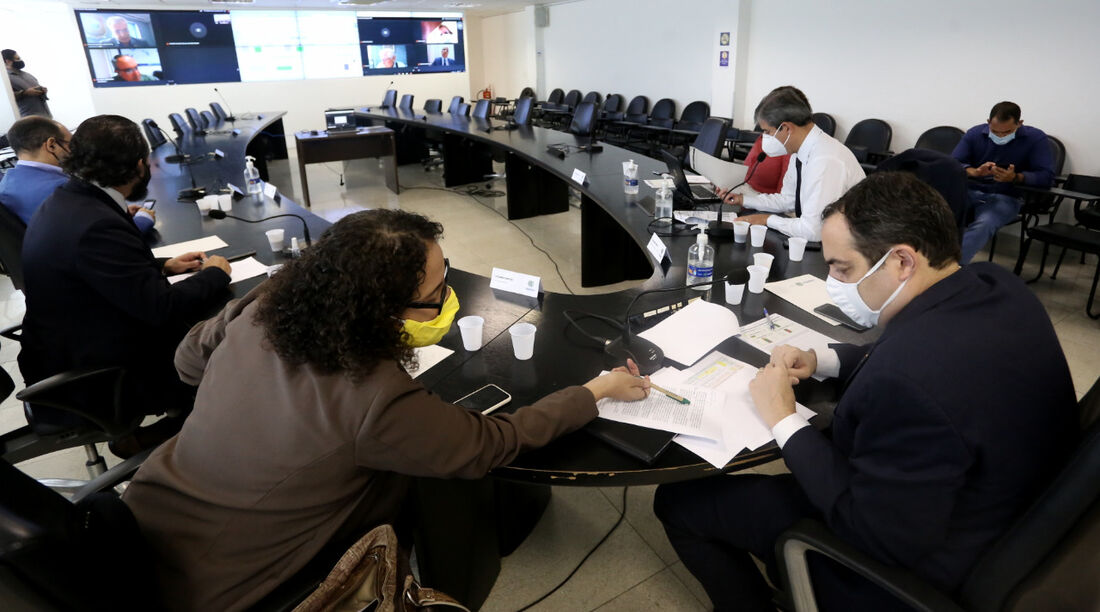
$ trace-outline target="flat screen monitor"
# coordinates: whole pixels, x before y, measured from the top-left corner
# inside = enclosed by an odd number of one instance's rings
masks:
[[[462,20],[455,17],[369,17],[359,16],[358,27],[362,52],[363,75],[445,72],[465,72],[465,61]]]

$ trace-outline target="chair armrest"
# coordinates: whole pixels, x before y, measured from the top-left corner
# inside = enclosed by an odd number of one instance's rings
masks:
[[[35,405],[46,406],[75,414],[91,422],[103,431],[111,435],[120,435],[130,430],[130,423],[121,423],[122,411],[122,384],[126,371],[121,367],[115,366],[103,368],[88,368],[65,371],[42,380],[27,387],[16,395],[17,399]],[[103,415],[90,412],[73,403],[72,394],[79,390],[86,397],[102,398],[110,403],[111,414],[106,420]]]
[[[930,612],[964,612],[963,608],[948,596],[905,569],[888,566],[872,558],[838,537],[819,521],[803,519],[780,535],[776,543],[776,555],[780,563],[779,569],[784,585],[799,612],[817,610],[805,554],[812,550],[846,567],[882,588],[916,610]]]
[[[1084,202],[1089,202],[1100,201],[1100,195],[1068,190],[1057,187],[1052,187],[1048,188],[1025,185],[1017,185],[1016,188],[1021,191],[1043,195],[1048,195],[1064,197]]]
[[[1068,175],[1057,175],[1054,179],[1054,185],[1061,185],[1065,183],[1068,179]]]
[[[21,342],[22,323],[20,323],[0,330],[0,337],[6,338],[14,341]]]
[[[71,498],[72,503],[77,503],[92,494],[113,488],[123,482],[131,479],[136,472],[156,448],[150,448],[142,451],[121,462],[81,487]]]

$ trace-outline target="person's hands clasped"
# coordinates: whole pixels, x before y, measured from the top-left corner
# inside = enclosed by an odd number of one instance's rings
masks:
[[[1011,164],[1005,169],[994,166],[992,169],[992,174],[995,181],[1000,182],[1014,182],[1017,175],[1013,164]]]
[[[817,369],[817,355],[813,350],[805,351],[789,345],[780,345],[773,350],[770,361],[786,368],[791,376],[791,384],[796,385],[799,381],[811,377]]]
[[[756,376],[749,384],[750,392],[754,402],[754,407],[757,413],[769,428],[773,427],[784,418],[795,413],[795,398],[791,380],[794,376],[784,365],[778,364],[773,361],[759,370]]]
[[[738,193],[734,193],[732,189],[723,189],[716,187],[715,190],[715,194],[722,199],[725,204],[732,205],[742,205],[744,200],[743,194]]]
[[[584,384],[593,394],[596,400],[609,398],[626,401],[632,401],[644,399],[648,394],[650,383],[648,377],[640,377],[640,372],[635,363],[628,359],[625,367],[617,367],[607,374],[595,378]]]
[[[189,252],[170,259],[166,261],[163,267],[164,272],[169,275],[184,273],[206,268],[213,267],[220,269],[227,274],[231,274],[231,268],[228,262],[224,257],[215,255],[208,257],[202,252]]]
[[[966,172],[969,177],[978,178],[989,176],[993,176],[996,166],[995,162],[990,161],[982,164],[976,167],[970,167],[966,168]]]

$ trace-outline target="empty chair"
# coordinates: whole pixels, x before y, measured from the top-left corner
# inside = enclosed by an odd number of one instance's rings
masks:
[[[442,109],[442,101],[439,99],[429,99],[425,101],[424,109],[426,113],[441,113]]]
[[[820,113],[813,113],[812,120],[816,126],[820,127],[828,136],[835,136],[836,123],[834,118],[830,114],[818,112]]]
[[[667,97],[659,100],[654,106],[648,118],[648,125],[661,128],[672,128],[675,122],[675,102]]]
[[[219,122],[212,112],[207,110],[202,110],[200,114],[205,123],[207,127],[213,127]]]
[[[169,116],[170,122],[174,131],[176,132],[178,138],[181,138],[190,133],[190,128],[186,120],[178,113],[171,113]]]
[[[414,94],[403,94],[399,106],[400,109],[410,111],[413,109],[414,98]]]
[[[491,105],[490,101],[486,99],[479,99],[474,106],[472,113],[472,117],[476,119],[487,119]]]
[[[610,123],[605,126],[605,138],[612,142],[624,142],[628,139],[630,130],[639,125],[645,125],[648,118],[649,102],[648,97],[639,95],[634,97],[626,107],[625,112],[619,113],[620,118]]]
[[[930,129],[921,134],[916,143],[914,148],[933,150],[950,156],[964,135],[964,131],[953,126],[939,126]]]
[[[220,121],[224,121],[228,120],[229,116],[223,108],[218,102],[212,102],[208,105],[214,114]]]
[[[152,150],[167,142],[166,138],[160,131],[154,120],[147,118],[142,121],[143,129]]]
[[[562,104],[566,109],[571,111],[575,109],[582,100],[582,95],[580,91],[575,89],[568,92],[563,99]]]
[[[586,94],[582,98],[581,102],[590,102],[599,107],[602,97],[600,93],[595,91],[591,91]]]
[[[572,117],[568,130],[572,134],[583,136],[590,136],[593,132],[596,107],[595,103],[589,102],[582,102],[577,107]]]
[[[460,103],[452,114],[466,117],[470,117],[471,108],[469,104],[465,103]]]
[[[513,118],[514,123],[521,125],[529,125],[531,113],[534,97],[521,96],[516,102]]]
[[[451,101],[448,108],[448,112],[452,114],[456,113],[458,110],[460,105],[464,103],[464,98],[461,96],[454,96]]]
[[[536,94],[534,89],[530,87],[526,87],[520,92],[519,98],[529,97],[534,98]]]
[[[717,117],[710,117],[704,121],[692,146],[700,151],[719,158],[726,141],[726,137],[729,126],[725,120]],[[690,159],[685,157],[686,165],[690,167]]]
[[[395,107],[396,103],[397,95],[397,91],[393,89],[389,89],[385,92],[381,106],[383,108],[391,108]]]
[[[184,110],[188,122],[193,130],[197,133],[202,133],[206,127],[204,120],[195,108],[191,107]]]
[[[649,105],[648,97],[639,95],[634,97],[627,106],[623,120],[633,123],[642,124],[646,123],[648,117]]]
[[[620,120],[624,117],[623,108],[623,97],[619,94],[609,94],[600,108],[599,116],[602,120]]]
[[[844,143],[855,154],[856,158],[865,169],[872,170],[877,163],[890,155],[890,144],[892,137],[892,129],[885,121],[878,119],[867,119],[859,122],[853,126]]]
[[[561,88],[555,88],[550,93],[547,98],[542,104],[541,106],[553,108],[562,105],[565,93]]]
[[[684,109],[679,120],[675,124],[675,129],[679,130],[696,132],[700,130],[703,124],[710,116],[710,108],[708,103],[704,101],[694,101],[687,105]]]

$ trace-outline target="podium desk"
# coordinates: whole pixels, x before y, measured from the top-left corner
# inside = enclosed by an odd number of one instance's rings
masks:
[[[308,209],[311,205],[305,166],[308,164],[369,158],[381,158],[387,187],[397,195],[399,188],[394,131],[388,128],[375,126],[373,127],[361,127],[349,132],[301,131],[295,134],[298,164],[302,186],[304,203]]]

